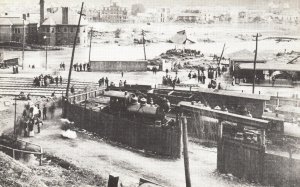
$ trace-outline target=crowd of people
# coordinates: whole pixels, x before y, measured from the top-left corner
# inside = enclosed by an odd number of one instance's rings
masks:
[[[174,89],[176,84],[180,84],[180,80],[177,76],[173,79],[170,75],[165,75],[167,76],[163,76],[162,79],[162,84],[165,85],[172,86]]]
[[[77,63],[73,65],[73,70],[78,71],[90,71],[90,64],[88,63],[82,63],[84,64],[80,63]]]
[[[113,82],[109,82],[109,81],[108,77],[105,78],[103,77],[99,79],[98,82],[99,87],[104,86],[108,87],[108,86],[112,87],[116,87],[116,84]],[[127,82],[125,79],[124,81],[120,80],[118,84],[119,87],[124,87],[127,83]],[[122,78],[124,73],[123,72],[122,73],[121,72]]]
[[[40,75],[36,77],[35,76],[33,82],[35,86],[40,87],[46,87],[50,85],[51,84],[56,84],[57,87],[59,83],[61,86],[62,84],[62,76],[58,76],[54,77],[48,74],[49,75],[44,75],[42,74]]]
[[[51,119],[52,118],[54,117],[55,109],[55,104],[53,103],[49,108],[49,110],[46,105],[47,104],[44,104],[42,109],[40,109],[40,105],[38,104],[34,105],[29,103],[25,105],[24,108],[22,115],[21,126],[21,131],[23,130],[24,137],[30,137],[34,136],[35,132],[34,128],[36,127],[37,129],[37,133],[40,133],[41,131],[41,127],[43,124],[43,120],[47,120],[47,112],[49,111],[51,115]]]

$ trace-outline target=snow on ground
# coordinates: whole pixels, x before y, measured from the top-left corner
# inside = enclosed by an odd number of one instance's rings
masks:
[[[119,175],[122,182],[127,185],[137,184],[140,177],[149,179],[167,186],[180,187],[185,185],[184,168],[183,159],[174,160],[168,159],[157,158],[149,156],[117,146],[107,143],[101,140],[97,140],[85,137],[82,134],[78,139],[70,140],[60,138],[60,126],[58,121],[51,121],[50,123],[46,122],[40,134],[38,134],[32,138],[26,138],[26,140],[36,143],[42,146],[44,150],[62,159],[67,160],[78,167],[91,170],[96,173],[104,177],[108,177],[111,173]],[[193,186],[201,186],[212,187],[216,186],[225,187],[256,186],[256,185],[243,182],[236,179],[230,179],[216,173],[216,158],[217,160],[216,148],[206,148],[190,142],[189,147],[191,178]],[[51,140],[52,144],[48,144]]]

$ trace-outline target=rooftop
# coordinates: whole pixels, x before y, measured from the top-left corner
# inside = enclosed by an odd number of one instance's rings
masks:
[[[207,93],[219,95],[233,97],[247,98],[250,99],[261,100],[265,101],[270,100],[270,96],[263,95],[257,94],[252,94],[240,93],[224,90],[218,90],[204,89],[200,88],[202,89],[197,92],[203,93]],[[252,69],[253,67],[253,65],[251,64],[248,65],[252,65]]]
[[[245,49],[232,53],[229,54],[228,57],[235,61],[254,61],[254,59],[255,53]],[[257,61],[265,61],[265,59],[263,59],[263,58],[259,56],[259,55],[258,53]]]
[[[22,19],[19,17],[10,17],[4,16],[6,17],[0,17],[0,25],[23,25],[23,19]],[[25,26],[26,25],[29,24],[29,21],[24,21]]]
[[[56,8],[52,8],[48,9],[46,13],[44,23],[43,21],[42,25],[77,25],[78,23],[79,18],[79,14],[67,7],[54,7]],[[67,12],[66,20],[67,18],[67,24],[64,24],[63,21],[63,10],[66,9],[67,9],[66,14]],[[81,19],[81,25],[87,25],[87,21],[86,21],[83,16]]]
[[[300,72],[300,65],[298,64],[279,64],[269,63],[263,64],[259,63],[261,64],[256,64],[256,70],[268,70],[281,71],[285,71]],[[249,70],[253,70],[253,64],[240,64],[239,67],[240,69]]]

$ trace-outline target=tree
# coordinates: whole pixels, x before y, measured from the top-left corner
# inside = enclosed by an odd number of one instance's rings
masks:
[[[145,8],[144,8],[143,4],[133,4],[131,8],[131,14],[135,16],[139,13],[141,13],[145,12]]]

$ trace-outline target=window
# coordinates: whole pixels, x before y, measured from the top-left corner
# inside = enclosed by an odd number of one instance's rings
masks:
[[[80,43],[80,37],[77,37],[77,39],[76,43]]]
[[[60,33],[61,31],[61,27],[57,27],[57,32]]]
[[[50,31],[50,28],[48,26],[47,28],[47,33],[51,32]]]
[[[55,31],[55,28],[52,28],[52,33],[56,32]]]
[[[65,26],[64,28],[64,32],[67,32],[67,28]]]
[[[22,33],[20,32],[20,28],[17,29],[18,33]]]
[[[70,30],[71,33],[73,33],[73,27],[71,27]]]

